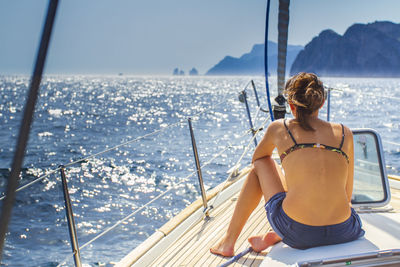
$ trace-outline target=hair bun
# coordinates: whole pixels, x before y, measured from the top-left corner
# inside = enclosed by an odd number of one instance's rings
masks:
[[[322,105],[324,101],[324,92],[319,89],[320,88],[316,88],[313,86],[309,86],[311,87],[308,87],[305,93],[305,102],[307,103],[304,103],[307,109],[314,111],[320,108]]]
[[[324,92],[324,88],[322,83],[315,74],[311,73],[306,73],[302,72],[290,78],[287,82],[285,88],[285,93],[288,99],[288,102],[296,106],[297,108],[297,112],[296,119],[299,120],[300,124],[304,129],[309,130],[314,130],[307,122],[307,117],[312,113],[320,108],[324,102],[325,98]]]

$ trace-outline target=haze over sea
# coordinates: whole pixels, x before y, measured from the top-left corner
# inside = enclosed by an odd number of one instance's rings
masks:
[[[191,116],[202,165],[219,155],[202,170],[207,189],[214,187],[227,178],[227,172],[237,161],[250,140],[249,125],[244,104],[238,101],[238,94],[250,81],[251,77],[196,77],[60,76],[48,76],[43,79],[20,184],[23,185],[56,169],[61,164],[66,165],[79,159],[88,158],[66,168],[79,242],[81,246],[165,191],[171,189],[168,193],[135,214],[103,236],[81,249],[81,256],[85,264],[92,266],[115,263],[156,230],[199,196],[197,176],[193,175],[195,168],[187,119]],[[72,261],[59,172],[57,171],[18,193],[8,234],[3,259],[4,266],[56,266],[68,257],[67,265],[72,265]],[[386,142],[400,143],[399,129],[400,79],[323,78],[325,85],[339,90],[332,91],[331,104],[331,121],[341,122],[352,128],[374,128],[382,135],[388,173],[399,175],[400,170],[400,147]],[[0,76],[0,191],[4,192],[18,132],[30,77],[14,76]],[[247,92],[255,126],[260,126],[268,114],[260,112],[255,120],[256,104],[253,90],[249,86]],[[264,78],[256,76],[255,80],[262,106],[266,108]],[[254,146],[250,141],[250,149],[241,166],[248,164]],[[276,95],[276,78],[272,77],[270,83],[272,95]],[[95,154],[126,142],[130,143],[100,154]],[[326,104],[320,116],[326,119]]]

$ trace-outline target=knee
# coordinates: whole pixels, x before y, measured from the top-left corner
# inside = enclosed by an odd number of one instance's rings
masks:
[[[265,157],[261,158],[254,161],[253,165],[253,169],[257,174],[258,170],[267,168],[273,165],[270,164],[274,164],[274,162],[270,155]]]

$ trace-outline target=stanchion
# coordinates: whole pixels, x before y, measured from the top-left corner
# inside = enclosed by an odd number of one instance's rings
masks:
[[[202,199],[203,200],[204,212],[206,216],[207,218],[208,216],[208,212],[209,212],[206,195],[201,169],[198,153],[195,139],[191,121],[191,118],[188,118],[188,121],[191,138],[192,145],[197,172],[200,188]]]
[[[253,137],[255,134],[255,130],[252,121],[249,106],[247,100],[247,95],[245,91],[242,91],[240,96],[239,99],[240,101],[245,103],[247,113],[249,121],[250,127],[250,129],[252,132]],[[254,140],[255,146],[257,146],[257,141],[255,137]]]
[[[251,82],[254,92],[257,104],[258,107],[260,107],[260,102],[258,96],[258,95],[255,84],[253,80],[251,80]]]
[[[68,223],[69,233],[71,241],[71,245],[75,263],[75,266],[80,267],[82,267],[78,242],[74,219],[71,202],[68,190],[68,187],[66,179],[64,170],[64,166],[60,166],[60,170],[62,182],[63,191],[66,210],[66,214]]]
[[[327,107],[327,121],[330,121],[330,100],[331,88],[327,88],[328,92],[327,93],[327,102],[328,100]]]

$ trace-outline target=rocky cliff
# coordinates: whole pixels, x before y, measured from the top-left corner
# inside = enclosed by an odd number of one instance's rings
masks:
[[[396,24],[391,22],[376,22],[368,24],[355,24],[348,28],[342,36],[331,30],[326,30],[322,32],[309,43],[305,47],[298,55],[292,65],[290,73],[293,74],[300,72],[312,72],[322,76],[339,76],[362,77],[400,77],[400,24]]]
[[[255,44],[249,54],[247,53],[238,58],[227,56],[209,70],[207,71],[206,75],[264,75],[264,44]],[[269,55],[268,57],[269,73],[274,74],[276,73],[277,65],[277,44],[273,42],[268,42],[268,49]],[[292,63],[299,52],[304,47],[300,46],[288,45],[287,52],[287,71],[289,71]]]

